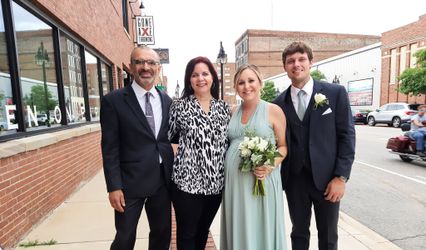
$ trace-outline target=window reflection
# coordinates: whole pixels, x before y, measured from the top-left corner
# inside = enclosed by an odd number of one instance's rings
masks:
[[[58,104],[58,97],[53,45],[52,32],[52,28],[48,25],[15,3],[12,4],[14,21],[15,23],[18,54],[24,110],[25,126],[28,128],[52,126],[50,125],[60,124],[61,116],[60,110]]]
[[[0,7],[0,135],[10,134],[16,132],[17,126],[14,116],[15,115],[14,110],[15,110],[13,100],[9,70],[8,57],[5,36],[5,30],[3,20],[3,13],[1,4]]]
[[[85,51],[86,70],[88,90],[89,99],[90,113],[91,120],[94,121],[99,120],[100,103],[99,88],[98,72],[97,65],[97,58],[89,52]]]
[[[61,34],[61,53],[63,72],[63,76],[64,90],[66,110],[68,123],[85,122],[85,111],[83,90],[82,79],[81,64],[80,49],[79,45],[63,34]]]
[[[105,95],[110,92],[110,86],[111,82],[110,77],[110,67],[105,64],[106,63],[101,63],[101,67],[102,83],[102,91],[103,95]]]

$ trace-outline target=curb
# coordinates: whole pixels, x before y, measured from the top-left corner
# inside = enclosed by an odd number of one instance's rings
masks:
[[[370,229],[351,217],[341,211],[339,215],[340,216],[339,227],[350,234],[354,238],[369,249],[374,249],[381,250],[379,249],[388,250],[403,250],[400,248],[371,229]]]

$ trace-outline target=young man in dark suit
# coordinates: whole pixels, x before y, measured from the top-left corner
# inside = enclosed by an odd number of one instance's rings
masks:
[[[345,183],[349,178],[355,154],[355,132],[347,92],[343,86],[313,80],[310,75],[313,56],[311,48],[302,42],[294,42],[285,48],[282,57],[284,68],[292,82],[290,87],[273,101],[281,107],[286,115],[287,123],[287,143],[289,150],[288,156],[282,164],[282,181],[288,203],[291,221],[293,225],[291,234],[292,250],[309,250],[311,211],[313,205],[318,233],[319,245],[320,250],[328,250],[337,249],[337,226],[339,214],[339,203],[345,193]]]
[[[111,246],[111,250],[130,250],[134,248],[137,226],[144,204],[150,228],[149,239],[149,249],[158,250],[169,249],[171,234],[171,202],[169,194],[169,184],[173,160],[173,151],[167,136],[169,115],[169,109],[172,99],[154,86],[161,67],[158,54],[149,47],[136,47],[131,54],[131,62],[130,66],[134,80],[132,84],[114,91],[102,98],[100,123],[102,128],[102,150],[104,171],[110,203],[115,210],[115,225],[117,233]]]

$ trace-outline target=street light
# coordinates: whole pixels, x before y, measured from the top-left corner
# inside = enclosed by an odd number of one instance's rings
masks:
[[[220,64],[221,76],[220,84],[221,92],[221,97],[222,101],[224,99],[224,95],[223,84],[224,84],[223,65],[227,63],[227,55],[224,50],[222,43],[222,40],[220,43],[220,49],[219,53],[217,57],[217,63]]]
[[[45,110],[47,117],[47,119],[46,123],[49,128],[50,126],[50,114],[48,106],[48,91],[47,86],[46,71],[46,67],[49,66],[49,57],[47,51],[44,47],[43,42],[41,42],[36,54],[35,57],[36,64],[42,66],[43,78],[45,96],[45,100],[46,110]]]

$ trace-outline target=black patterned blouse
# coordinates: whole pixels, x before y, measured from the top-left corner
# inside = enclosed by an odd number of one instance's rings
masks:
[[[172,179],[179,189],[188,193],[209,195],[214,194],[220,194],[223,188],[224,182],[224,162],[226,150],[228,146],[227,131],[230,115],[229,107],[223,100],[212,99],[210,103],[210,111],[206,115],[196,97],[192,95],[186,98],[174,100],[170,108],[169,137],[171,139],[179,135],[179,144],[177,154],[174,161]]]

